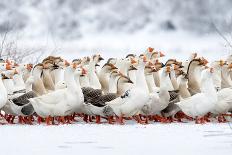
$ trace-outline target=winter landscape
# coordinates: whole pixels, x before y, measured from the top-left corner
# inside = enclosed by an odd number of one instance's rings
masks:
[[[232,65],[232,9],[232,1],[228,0],[191,0],[187,1],[175,0],[84,0],[27,0],[1,0],[0,5],[0,71],[2,79],[0,86],[0,106],[1,110],[0,123],[1,154],[36,154],[100,154],[153,154],[157,153],[166,154],[205,154],[209,153],[213,155],[222,154],[230,154],[232,150],[232,100],[230,96],[232,81],[230,77]],[[94,89],[98,88],[90,77],[90,64],[96,57],[100,67],[96,67],[96,73],[104,96],[111,90],[104,90],[101,81],[101,70],[109,58],[115,58],[107,65],[111,67],[110,73],[117,77],[126,79],[128,85],[119,85],[124,91],[118,96],[119,100],[128,99],[124,104],[132,102],[139,105],[127,113],[122,111],[127,108],[119,108],[107,103],[97,105],[97,110],[93,100],[88,100],[77,110],[64,109],[70,106],[67,102],[72,98],[62,94],[69,86],[64,77],[66,68],[74,68],[77,75],[90,78],[89,84],[80,81],[79,85],[83,88],[82,84]],[[45,69],[56,70],[58,66],[63,72],[59,82],[53,79],[54,84],[52,90],[46,88],[43,78],[45,93],[39,89],[35,90],[37,78],[34,72],[35,68],[43,70],[41,77],[46,75]],[[125,60],[130,60],[130,65],[139,70],[140,64],[144,64],[143,69],[146,79],[145,84],[149,91],[138,91],[131,85],[130,80],[136,85],[136,79],[122,65]],[[162,89],[167,87],[176,97],[178,101],[168,102],[170,109],[166,107],[157,112],[156,105],[151,102],[141,105],[143,98],[149,100],[158,98]],[[174,92],[175,86],[172,80],[173,73],[179,87],[182,79],[186,78],[190,97]],[[51,107],[40,109],[36,102],[40,101],[41,105],[48,100],[55,104],[64,99],[67,106],[62,106],[56,111]],[[12,107],[13,99],[32,92],[36,94],[30,99],[25,99],[31,103],[24,104],[20,103]],[[202,66],[192,74],[198,77],[194,80],[188,71],[193,61]],[[159,72],[160,86],[156,86],[154,73],[152,73],[152,84],[149,79],[150,71]],[[23,75],[23,89],[18,89],[17,80],[15,75]],[[190,91],[192,84],[199,82],[199,92]],[[58,91],[58,96],[43,99],[43,95]],[[191,98],[192,108],[181,106]],[[28,78],[23,70],[24,68],[29,69]],[[166,76],[170,80],[163,85]],[[7,80],[15,80],[11,86]],[[133,99],[133,93],[141,98]],[[212,90],[209,80],[212,75]],[[108,80],[104,78],[110,74],[104,74],[103,81]],[[195,96],[205,95],[197,100]],[[3,103],[5,94],[7,101]],[[167,73],[165,77],[162,78],[163,73]],[[126,92],[126,88],[133,90]],[[116,73],[114,67],[118,67]],[[204,77],[208,79],[204,83]],[[175,107],[170,106],[174,102]],[[126,57],[129,54],[136,54]],[[110,109],[106,110],[109,104]],[[101,56],[104,60],[100,61]],[[170,92],[170,101],[172,96]]]

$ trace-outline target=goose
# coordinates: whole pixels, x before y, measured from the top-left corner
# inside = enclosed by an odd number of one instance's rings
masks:
[[[33,114],[34,112],[34,110],[31,104],[29,103],[28,98],[34,97],[34,93],[32,92],[25,93],[19,92],[15,92],[14,89],[13,80],[8,78],[5,74],[3,77],[4,77],[3,81],[4,85],[7,90],[8,94],[8,99],[6,103],[2,109],[5,113],[11,115],[8,119],[9,123],[13,123],[15,116],[19,116],[20,120],[19,120],[21,124],[22,118],[23,120],[22,116],[28,116]],[[31,120],[29,123],[31,124]]]
[[[177,117],[179,122],[180,120],[181,122],[181,117],[186,117],[186,118],[191,120],[192,119],[186,116],[181,113],[180,112],[181,116],[179,117],[175,115],[181,110],[176,104],[173,103],[179,102],[181,100],[191,97],[191,93],[190,95],[188,88],[187,87],[188,78],[186,73],[182,72],[180,76],[180,81],[179,86],[177,90],[178,90],[178,94],[175,95],[178,95],[178,98],[173,99],[169,104],[167,108],[166,108],[162,111],[162,115],[165,117],[171,117],[171,121],[175,120],[174,119],[173,116]]]
[[[104,95],[97,97],[99,98],[92,98],[92,99],[87,101],[85,105],[85,109],[87,114],[90,115],[96,115],[96,123],[101,123],[100,118],[103,117],[108,117],[108,123],[112,124],[112,123],[111,119],[114,113],[112,108],[106,105],[107,102],[110,102],[118,97],[119,97],[119,95],[115,93],[109,93]],[[118,88],[121,89],[118,87],[125,85],[127,83],[133,83],[128,77],[124,76],[121,74],[119,74],[120,76],[117,82]]]
[[[29,78],[31,74],[31,70],[33,69],[33,64],[24,64],[19,66],[21,69],[22,75],[24,82],[26,82],[28,78]]]
[[[197,53],[195,52],[193,53],[191,53],[189,57],[186,61],[183,62],[183,67],[184,65],[183,70],[186,74],[188,69],[189,64],[192,60],[197,58]]]
[[[134,85],[136,85],[136,74],[137,70],[136,65],[137,67],[136,55],[132,54],[129,54],[125,57],[131,59],[131,64],[127,72],[128,72],[128,77],[130,78]]]
[[[101,84],[103,92],[106,93],[108,93],[109,83],[110,76],[109,78],[110,72],[114,71],[112,70],[117,70],[118,68],[112,64],[105,63],[107,64],[103,65],[103,66],[100,72],[99,73],[99,80]]]
[[[150,63],[149,62],[147,66],[146,64],[145,70],[145,74],[147,85],[149,90],[149,94],[150,93],[158,92],[160,90],[158,89],[160,88],[156,87],[155,82],[153,78],[153,72],[156,72],[157,71],[151,62]]]
[[[3,83],[2,79],[4,75],[1,73],[0,76],[0,108],[1,110],[3,106],[4,107],[7,101],[7,91]]]
[[[52,78],[51,73],[50,73],[53,66],[53,61],[49,60],[45,61],[44,60],[43,65],[42,78],[44,86],[47,91],[54,91],[55,89],[55,85]]]
[[[189,91],[191,94],[192,95],[197,94],[195,93],[199,93],[201,92],[200,89],[200,73],[201,67],[207,63],[208,62],[203,62],[205,61],[199,58],[195,59],[193,59],[189,64],[187,71],[188,79],[188,87]]]
[[[221,90],[222,76],[222,68],[225,64],[226,66],[226,62],[222,61],[224,60],[218,60],[220,61],[216,61],[212,62],[210,66],[214,69],[213,78],[213,82],[215,86],[215,89],[218,90],[216,91]]]
[[[154,115],[155,119],[161,119],[155,116],[158,115],[159,115],[161,111],[165,109],[168,106],[170,98],[169,91],[169,86],[167,84],[168,80],[170,80],[168,76],[171,70],[171,68],[170,66],[166,66],[163,70],[161,76],[162,80],[160,84],[160,88],[159,93],[154,93],[150,94],[150,97],[148,103],[147,101],[147,105],[149,108],[148,112],[144,111],[142,111],[146,114]]]
[[[117,80],[118,82],[117,78],[119,78],[121,74],[119,71],[113,70],[110,74],[109,87],[108,86],[109,93],[117,93],[117,87],[118,89],[117,84]]]
[[[74,76],[75,74],[80,76],[82,72],[82,69],[78,68],[76,70],[76,64],[72,64],[74,65],[65,68],[64,77],[65,81],[68,87],[64,89],[60,89],[38,97],[29,99],[34,108],[36,113],[41,117],[46,117],[46,121],[49,126],[50,124],[51,117],[57,116],[61,116],[61,118],[65,118],[63,117],[73,113],[78,109],[83,106],[84,98],[80,85],[75,81]]]
[[[222,79],[221,80],[221,88],[225,88],[232,87],[232,81],[230,77],[231,67],[232,69],[232,64],[228,64],[230,65],[226,65],[222,66],[222,70],[221,75]]]
[[[132,88],[125,92],[122,96],[115,99],[109,102],[106,102],[106,104],[112,108],[115,114],[119,117],[118,121],[120,124],[124,124],[123,121],[123,116],[129,117],[132,116],[137,115],[147,102],[148,102],[149,98],[148,89],[146,83],[144,72],[145,65],[147,61],[145,56],[143,56],[139,58],[138,63],[138,70],[136,74],[136,86]]]
[[[90,86],[95,89],[101,89],[101,84],[96,73],[96,69],[95,67],[98,62],[104,59],[99,55],[93,55],[90,60],[89,65],[88,71],[87,75],[89,79]]]
[[[32,90],[39,96],[43,95],[47,93],[47,91],[44,86],[43,82],[41,78],[43,68],[43,64],[42,63],[38,63],[40,64],[35,65],[32,71],[32,75],[34,79],[34,82],[32,86]]]
[[[166,66],[165,65],[157,60],[156,60],[154,65],[155,65],[157,71],[155,72],[153,72],[153,76],[155,83],[156,86],[159,87],[160,87],[160,78],[159,71],[162,67]]]
[[[196,123],[204,123],[205,121],[203,117],[205,115],[209,112],[213,110],[217,101],[218,101],[217,94],[213,84],[212,77],[213,69],[211,68],[209,69],[205,69],[202,74],[201,88],[201,92],[194,95],[193,96],[174,104],[179,106],[182,111],[187,115],[191,117],[196,118]]]

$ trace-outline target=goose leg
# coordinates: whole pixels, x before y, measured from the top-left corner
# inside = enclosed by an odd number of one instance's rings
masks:
[[[38,116],[37,120],[38,124],[41,124],[42,120],[42,117]]]
[[[96,118],[96,123],[99,124],[101,123],[101,119],[100,115],[97,115]]]
[[[108,123],[111,124],[115,124],[113,123],[114,119],[113,121],[113,116],[108,116]]]
[[[84,114],[83,121],[86,121],[84,122],[88,123],[88,115],[86,114]]]
[[[19,124],[23,124],[23,117],[22,116],[18,116],[18,122]]]
[[[122,125],[124,125],[125,124],[123,120],[123,116],[125,116],[123,114],[118,117],[117,118],[117,122]]]
[[[47,116],[49,117],[46,117],[46,123],[47,125],[51,125],[51,121],[50,123],[51,119],[51,116]]]
[[[221,114],[219,114],[218,117],[218,121],[219,123],[223,123],[227,122],[226,118]]]

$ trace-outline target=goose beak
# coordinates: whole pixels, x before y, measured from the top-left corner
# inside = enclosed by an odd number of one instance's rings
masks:
[[[171,72],[171,70],[170,66],[167,66],[166,68],[166,72],[169,73]]]
[[[116,66],[112,65],[111,68],[113,70],[118,69]]]
[[[164,57],[165,56],[161,51],[160,53],[160,57]]]
[[[210,73],[213,73],[214,72],[213,68],[210,68]]]
[[[232,69],[232,64],[231,62],[228,66],[229,69]]]
[[[147,60],[147,58],[144,54],[143,58],[143,62],[145,62],[146,64]]]
[[[6,70],[11,70],[12,69],[11,65],[7,63],[6,66]]]
[[[153,52],[154,48],[148,47],[148,51],[149,53]]]
[[[203,64],[205,65],[209,63],[208,60],[204,59],[203,60]]]
[[[104,58],[100,56],[99,57],[99,61],[104,60]]]
[[[135,66],[131,65],[130,68],[130,70],[137,70],[137,68]]]
[[[18,74],[18,72],[15,68],[14,70],[14,74]]]
[[[226,63],[222,60],[220,60],[219,63],[220,66],[222,66]]]
[[[30,71],[33,67],[31,64],[27,64],[26,67],[26,69]]]
[[[131,64],[136,64],[138,62],[133,58],[131,58]]]
[[[77,64],[75,63],[73,63],[72,66],[72,68],[76,69],[77,68]]]
[[[133,85],[133,81],[130,79],[128,79],[128,83],[132,83]]]
[[[70,64],[66,59],[65,62],[65,66],[69,66]]]
[[[86,75],[87,74],[87,70],[82,67],[82,75]]]

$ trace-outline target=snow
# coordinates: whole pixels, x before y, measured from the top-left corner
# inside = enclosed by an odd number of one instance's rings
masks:
[[[226,123],[221,124],[217,123],[210,123],[202,125],[199,125],[191,123],[178,123],[166,124],[154,123],[147,125],[142,125],[131,123],[127,123],[126,125],[88,124],[77,122],[75,124],[69,125],[50,126],[42,125],[4,125],[0,127],[1,147],[1,154],[13,155],[14,154],[35,155],[40,155],[53,154],[57,155],[66,154],[72,155],[81,154],[100,154],[104,155],[115,154],[131,154],[135,155],[140,154],[154,154],[158,153],[164,155],[168,154],[193,155],[197,154],[202,155],[208,154],[212,155],[223,154],[230,154],[232,151],[232,129],[230,124]]]

